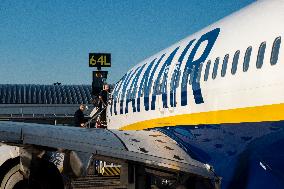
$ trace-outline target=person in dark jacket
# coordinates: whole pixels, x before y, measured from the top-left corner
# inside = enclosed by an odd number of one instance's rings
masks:
[[[108,99],[109,89],[109,85],[107,84],[105,84],[103,89],[99,94],[99,106],[102,110],[102,108],[107,106],[108,102],[107,103]]]
[[[102,127],[106,127],[106,109],[104,109],[108,104],[109,89],[109,85],[107,84],[105,84],[103,90],[100,92],[99,97],[99,111],[102,111],[100,117],[100,123],[105,126]]]
[[[84,125],[86,122],[86,120],[84,116],[84,113],[83,113],[86,108],[85,105],[81,104],[78,110],[75,112],[74,117],[75,126],[80,127],[84,127]]]

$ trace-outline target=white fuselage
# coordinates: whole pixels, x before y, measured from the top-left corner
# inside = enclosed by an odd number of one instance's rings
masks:
[[[283,110],[284,105],[284,53],[281,41],[284,34],[284,1],[259,1],[211,25],[147,59],[130,70],[116,85],[114,92],[114,99],[111,107],[109,107],[108,128],[121,129],[141,129],[167,126],[229,123],[275,121],[284,119],[278,111]],[[197,44],[208,33],[212,38]],[[193,64],[197,64],[199,68],[195,73]],[[238,66],[233,66],[234,55]],[[214,65],[219,56],[219,66]],[[149,97],[149,103],[144,102],[146,96]],[[136,110],[140,100],[140,111]],[[216,31],[215,36],[211,36],[212,31]],[[208,53],[203,61],[201,57]],[[193,59],[189,60],[190,55],[194,55]],[[200,99],[199,88],[201,92],[202,101]],[[154,108],[150,109],[153,100]],[[235,55],[239,50],[239,58]],[[192,78],[196,73],[196,80]],[[196,54],[192,52],[197,48]],[[188,49],[185,48],[192,42]],[[208,47],[211,41],[212,47]],[[187,77],[186,73],[187,69],[189,73]],[[172,86],[172,82],[178,83]],[[191,83],[196,81],[195,86]],[[149,105],[147,109],[144,104]],[[261,61],[263,63],[260,69]],[[208,73],[208,79],[205,78]]]

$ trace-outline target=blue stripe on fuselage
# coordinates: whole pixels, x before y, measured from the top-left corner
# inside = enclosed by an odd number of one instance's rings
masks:
[[[155,82],[154,89],[152,97],[152,103],[156,104],[155,103],[156,99],[156,95],[159,95],[162,91],[162,95],[163,107],[165,108],[169,107],[167,105],[167,81],[168,71],[170,64],[171,64],[174,57],[179,48],[178,46],[169,56],[165,62],[162,66],[157,77]],[[162,78],[162,83],[160,83],[160,82]],[[158,90],[160,92],[157,92],[157,88]],[[160,77],[164,76],[163,77],[163,78]]]
[[[123,85],[120,100],[121,98],[120,103],[120,114],[123,114],[123,105],[124,99],[126,92],[127,87],[129,84],[131,80],[135,74],[138,69],[140,69],[140,67],[135,68],[137,69],[130,71],[132,72],[129,72],[128,76],[127,76]]]
[[[146,69],[145,73],[143,75],[142,80],[141,80],[139,89],[138,94],[138,98],[142,97],[142,93],[144,92],[144,107],[147,112],[149,109],[149,97],[147,100],[147,98],[145,99],[146,95],[147,97],[149,96],[147,92],[145,92],[150,90],[148,89],[147,88],[147,87],[151,78],[152,77],[149,77],[150,72],[153,67],[154,64],[155,66],[155,62],[157,59],[156,57],[148,66]],[[152,73],[154,72],[153,70]],[[157,67],[156,65],[155,67]]]
[[[144,97],[144,102],[145,110],[148,111],[149,109],[149,98],[150,92],[152,88],[154,74],[156,71],[158,67],[158,66],[162,60],[165,56],[165,54],[163,54],[159,59],[157,63],[155,63],[155,65],[151,73],[150,74],[150,78],[149,78],[147,83],[144,84],[146,84],[144,88],[145,92]],[[155,104],[152,104],[151,102],[151,110],[154,110],[155,108]]]
[[[137,100],[137,106],[135,109],[135,104],[136,94],[138,86],[138,81],[140,76],[142,72],[142,71],[146,65],[147,64],[142,65],[137,71],[137,73],[132,81],[128,92],[130,94],[126,95],[129,97],[127,100],[126,106],[127,110],[127,112],[124,113],[128,113],[128,103],[131,101],[132,101],[133,111],[134,112],[138,111],[139,113],[140,109],[140,102],[138,97]]]
[[[147,83],[149,82],[149,77],[150,71],[152,68],[156,60],[156,58],[152,61],[151,62],[146,69],[142,77],[139,87],[138,93],[138,97],[141,97],[144,90],[145,90],[144,87],[146,84]]]
[[[174,70],[174,72],[171,78],[170,93],[170,103],[171,107],[175,107],[176,105],[176,90],[179,85],[181,70],[180,71],[181,64],[183,61],[186,54],[188,50],[191,47],[192,43],[196,40],[191,40],[185,48],[182,53],[180,57],[179,58],[177,67]]]
[[[198,40],[190,54],[185,67],[184,70],[182,82],[181,87],[181,97],[182,95],[181,105],[184,106],[188,104],[187,101],[187,91],[188,77],[189,73],[194,67],[199,68],[200,64],[206,60],[219,34],[221,28],[217,28],[213,30],[201,36],[202,37]],[[196,105],[197,104],[199,104],[204,103],[199,82],[195,81],[198,73],[198,69],[194,69],[193,73],[192,71],[193,76],[192,83],[192,89]],[[196,60],[194,60],[196,53],[200,46],[204,40],[208,42],[206,47],[202,55]]]
[[[168,71],[171,64],[173,64],[173,59],[177,52],[179,48],[178,46],[169,56],[166,61],[162,65],[155,82],[153,81],[154,75],[165,54],[161,56],[157,63],[153,63],[157,60],[155,58],[148,66],[144,75],[141,79],[140,87],[138,88],[138,83],[140,75],[146,64],[136,68],[137,69],[129,72],[124,78],[120,85],[117,89],[117,92],[121,90],[120,101],[120,114],[124,113],[123,103],[126,96],[125,113],[128,113],[128,103],[132,101],[133,112],[140,111],[140,99],[142,92],[144,95],[144,102],[145,110],[148,111],[149,109],[149,96],[153,84],[153,90],[151,102],[151,110],[155,110],[156,95],[162,94],[163,109],[168,107],[167,98],[167,82],[170,77]],[[192,86],[192,90],[194,98],[196,104],[200,104],[204,102],[200,86],[200,84],[197,80],[199,68],[201,63],[203,63],[207,58],[212,49],[219,34],[221,28],[217,28],[201,36],[200,38],[194,46],[187,59],[187,61],[181,76],[181,62],[186,58],[185,56],[193,43],[195,39],[191,40],[185,48],[179,58],[179,62],[171,77],[170,90],[170,103],[171,107],[176,107],[176,90],[179,85],[180,79],[181,77],[181,105],[184,106],[188,104],[187,95],[187,87],[189,79],[189,75],[191,74],[190,79]],[[207,40],[207,44],[202,54],[198,59],[194,60],[196,54],[201,45],[201,44]],[[116,107],[116,99],[114,102],[114,112],[117,116]],[[136,105],[135,100],[137,103],[137,110],[135,106]],[[152,71],[151,70],[154,64],[155,65]],[[126,91],[127,88],[130,91]]]
[[[117,111],[116,106],[118,98],[118,93],[121,87],[123,82],[124,82],[124,78],[126,77],[126,73],[122,78],[116,85],[113,92],[113,100],[114,102],[112,103],[113,109],[114,114],[117,115]],[[112,110],[110,111],[112,112]],[[110,114],[112,115],[112,113]]]

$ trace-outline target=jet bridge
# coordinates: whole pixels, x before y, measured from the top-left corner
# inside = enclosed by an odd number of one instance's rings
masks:
[[[35,164],[33,161],[47,150],[65,152],[64,165],[64,174],[70,177],[77,177],[84,176],[94,159],[117,163],[121,165],[121,175],[120,177],[122,188],[148,188],[153,182],[153,178],[162,182],[166,181],[171,181],[171,186],[168,188],[176,188],[180,186],[186,186],[190,183],[193,188],[219,188],[220,184],[220,180],[215,174],[212,168],[208,165],[193,159],[173,140],[159,131],[152,130],[130,131],[99,129],[90,129],[61,126],[52,126],[36,124],[5,122],[0,122],[0,141],[20,147],[21,170],[28,177],[30,173],[29,166]]]

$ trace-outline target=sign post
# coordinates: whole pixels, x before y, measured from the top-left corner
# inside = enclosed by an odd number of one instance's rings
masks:
[[[97,69],[97,71],[93,71],[92,91],[92,94],[96,96],[99,94],[103,87],[103,84],[106,82],[108,71],[101,71],[101,68],[104,67],[111,67],[111,54],[109,53],[89,53],[89,67],[96,67]]]

